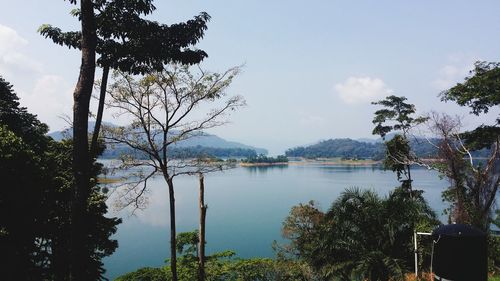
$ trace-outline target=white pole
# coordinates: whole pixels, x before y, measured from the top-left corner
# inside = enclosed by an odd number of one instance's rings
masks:
[[[417,247],[418,249],[417,240],[417,235],[428,235],[426,236],[432,235],[432,233],[420,232],[418,232],[414,231],[414,248],[415,266],[415,277],[418,278],[418,258]],[[432,263],[431,266],[432,268]],[[432,269],[431,270],[432,272]]]
[[[415,277],[418,278],[418,263],[417,258],[418,260],[417,249],[417,234],[418,233],[414,232],[414,248],[415,264]]]

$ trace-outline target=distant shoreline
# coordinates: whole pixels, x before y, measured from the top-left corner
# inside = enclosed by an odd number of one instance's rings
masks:
[[[305,165],[309,164],[320,165],[345,165],[362,166],[366,166],[377,165],[382,163],[382,161],[377,161],[369,159],[353,160],[337,158],[319,158],[313,159],[299,158],[299,161],[293,161],[292,159],[291,163],[295,165]]]
[[[343,160],[339,158],[324,158],[310,159],[298,157],[291,157],[291,160],[288,162],[284,162],[268,163],[264,162],[250,163],[240,162],[240,166],[244,167],[265,166],[278,166],[297,165],[295,166],[302,165],[343,165],[364,166],[368,166],[377,165],[382,163],[382,161],[376,161],[368,159],[358,160]]]

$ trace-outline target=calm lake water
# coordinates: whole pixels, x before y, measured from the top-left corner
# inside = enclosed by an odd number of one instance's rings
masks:
[[[241,167],[231,170],[207,175],[205,179],[206,202],[208,206],[206,232],[208,253],[224,250],[234,250],[241,257],[273,257],[272,242],[281,239],[280,230],[283,220],[288,214],[292,206],[313,200],[325,211],[346,187],[356,187],[374,190],[382,195],[386,195],[398,184],[395,174],[389,171],[384,171],[378,167],[355,166],[311,165],[291,165],[283,167]],[[156,267],[164,265],[164,261],[169,255],[169,223],[168,192],[163,178],[158,177],[150,181],[149,194],[149,204],[146,210],[136,212],[134,216],[130,216],[130,209],[119,212],[110,211],[110,215],[123,218],[123,223],[118,226],[118,233],[113,237],[119,241],[119,247],[113,255],[105,259],[106,276],[111,279],[142,267]],[[178,232],[197,230],[198,225],[198,184],[197,177],[177,177],[175,181]],[[447,185],[446,180],[440,180],[436,172],[417,168],[412,173],[415,188],[425,190],[424,196],[440,216],[444,207],[441,199],[441,192]]]

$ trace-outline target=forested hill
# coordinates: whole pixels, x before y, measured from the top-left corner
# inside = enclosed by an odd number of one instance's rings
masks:
[[[345,157],[348,158],[360,158],[381,159],[384,155],[384,147],[382,142],[372,143],[362,142],[347,138],[342,138],[340,139],[332,139],[319,142],[319,143],[308,146],[302,146],[290,149],[289,148],[284,154],[289,157],[321,158]]]
[[[385,152],[385,147],[381,139],[368,142],[346,138],[342,138],[338,139],[332,139],[321,141],[318,143],[308,146],[302,146],[289,149],[284,153],[288,157],[321,158],[332,158],[336,157],[368,159],[379,160],[384,158]],[[432,139],[428,140],[423,138],[414,138],[409,141],[412,149],[419,158],[434,158],[436,155],[436,148],[430,143],[439,144],[439,139]],[[484,149],[479,151],[475,151],[471,154],[475,157],[485,157],[489,154],[489,150]]]

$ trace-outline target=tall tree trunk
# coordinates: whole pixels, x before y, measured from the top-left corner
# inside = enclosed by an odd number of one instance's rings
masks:
[[[102,75],[100,91],[99,101],[95,124],[90,148],[90,156],[92,159],[97,157],[98,139],[102,122],[102,118],[104,109],[105,98],[106,94],[108,77],[109,75],[109,66],[104,66]]]
[[[205,230],[206,214],[207,206],[205,205],[204,194],[204,177],[201,172],[199,175],[199,205],[200,211],[199,234],[199,241],[198,272],[198,281],[205,281]]]
[[[175,206],[174,187],[172,178],[167,178],[167,182],[169,191],[170,215],[170,233],[171,231],[170,238],[171,265],[172,281],[178,281],[177,273],[177,269],[176,246],[176,224],[175,220],[176,216],[175,213]]]
[[[52,268],[54,273],[53,277],[53,281],[63,281],[70,280],[70,267],[68,263],[70,256],[70,246],[67,237],[61,237],[64,235],[57,235],[51,239],[53,239],[51,247],[53,257],[51,261]],[[62,233],[67,233],[66,231]]]
[[[73,170],[75,181],[74,199],[72,203],[71,260],[71,280],[87,280],[86,273],[89,266],[89,254],[87,249],[86,212],[86,208],[90,191],[89,181],[90,173],[90,168],[88,144],[88,123],[89,105],[94,82],[95,68],[95,59],[96,55],[95,50],[97,41],[93,5],[92,0],[80,0],[82,33],[81,44],[82,58],[80,71],[78,81],[74,93],[73,120]]]

